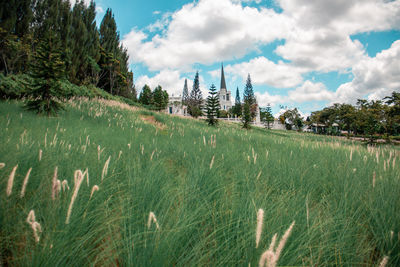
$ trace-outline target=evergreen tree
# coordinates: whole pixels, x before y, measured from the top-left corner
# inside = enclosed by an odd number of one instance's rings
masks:
[[[261,108],[260,111],[260,117],[261,121],[265,124],[267,129],[270,129],[270,124],[274,122],[274,117],[273,117],[271,108],[269,104],[268,104],[266,108]]]
[[[197,71],[195,76],[192,90],[190,96],[188,106],[188,111],[190,115],[197,118],[197,117],[202,115],[202,93],[200,89],[199,80],[199,75],[198,71]]]
[[[216,87],[215,87],[213,83],[210,88],[209,95],[207,98],[206,108],[207,110],[207,120],[208,124],[212,126],[217,124],[218,122],[217,116],[219,111],[220,107],[219,99]]]
[[[144,105],[151,105],[153,102],[153,96],[150,87],[148,85],[144,85],[144,86],[140,94],[139,98],[139,102]]]
[[[166,108],[168,104],[168,93],[165,91],[163,91],[161,86],[159,85],[154,89],[153,94],[153,102],[154,106],[159,110],[162,110]]]
[[[61,58],[60,50],[56,42],[53,41],[55,37],[50,31],[48,34],[40,44],[34,57],[34,63],[31,68],[32,70],[32,76],[34,79],[34,84],[30,93],[30,98],[27,100],[26,105],[27,109],[35,111],[40,114],[44,113],[50,116],[51,114],[55,114],[63,107],[60,103],[64,98],[64,94],[60,80],[64,78],[65,74],[65,65]]]
[[[242,107],[240,99],[239,91],[238,86],[236,92],[235,104],[232,109],[232,114],[237,117],[240,117],[242,113]]]
[[[247,128],[246,129],[250,128],[250,122],[256,117],[257,107],[256,99],[254,95],[253,88],[251,81],[250,74],[248,74],[248,77],[246,81],[246,84],[244,92],[243,101],[244,99],[242,118],[243,124],[243,128]]]
[[[182,103],[183,105],[187,105],[189,100],[189,96],[187,83],[187,79],[185,79],[185,82],[183,90],[182,99]]]

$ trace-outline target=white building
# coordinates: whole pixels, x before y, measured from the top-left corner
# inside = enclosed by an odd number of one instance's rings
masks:
[[[223,65],[221,67],[221,79],[220,90],[218,93],[219,96],[220,110],[224,110],[227,111],[232,108],[232,103],[231,99],[232,99],[231,95],[231,91],[228,91],[226,87]]]

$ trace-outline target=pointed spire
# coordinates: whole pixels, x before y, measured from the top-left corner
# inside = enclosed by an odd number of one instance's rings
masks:
[[[221,84],[220,89],[224,88],[225,90],[226,88],[225,77],[224,75],[223,62],[221,65]]]

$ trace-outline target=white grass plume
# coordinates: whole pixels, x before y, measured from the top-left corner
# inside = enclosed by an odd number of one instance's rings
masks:
[[[101,179],[102,182],[105,176],[106,176],[108,172],[108,168],[111,157],[110,155],[109,157],[105,163],[103,169]]]
[[[160,228],[154,213],[152,212],[149,213],[149,214],[147,226],[148,226],[148,229],[150,229],[152,221],[155,224],[157,229],[159,229]]]
[[[81,170],[77,170],[74,174],[74,190],[68,210],[65,224],[69,224],[69,222],[72,210],[73,205],[78,194],[79,189],[84,178],[84,177]]]
[[[94,193],[95,192],[99,190],[99,187],[96,185],[95,184],[92,188],[90,196],[90,200],[91,199]]]
[[[387,265],[389,258],[388,256],[384,256],[381,262],[380,263],[379,267],[385,267]]]
[[[57,182],[58,174],[58,166],[55,167],[53,178],[52,181],[52,200],[55,200],[58,194],[58,186]]]
[[[30,174],[32,170],[32,168],[30,168],[27,173],[24,179],[20,195],[20,198],[23,198],[25,194],[26,188],[30,175]]]
[[[214,162],[215,155],[214,157],[214,154],[210,163],[210,169],[212,169]]]
[[[263,209],[259,209],[257,213],[257,219],[256,236],[256,248],[258,248],[259,243],[262,232],[263,225],[264,211]]]
[[[40,162],[42,158],[42,153],[43,153],[41,149],[39,151],[39,155],[38,158]]]
[[[67,180],[63,180],[62,183],[62,188],[64,192],[66,188],[67,189],[69,190],[70,189],[68,185],[68,181]]]
[[[5,163],[0,163],[0,169],[4,168],[5,167]]]
[[[35,237],[35,241],[37,244],[40,240],[40,237],[38,233],[39,231],[41,234],[42,230],[41,226],[36,220],[34,210],[31,210],[28,214],[28,216],[26,220],[28,224],[30,224],[31,227],[33,231],[34,239]]]
[[[6,192],[7,196],[10,196],[12,192],[12,189],[15,176],[16,171],[18,167],[18,163],[13,169],[11,173],[10,174],[7,185],[7,189]]]
[[[271,243],[269,249],[264,252],[261,257],[259,263],[259,267],[264,267],[267,263],[267,267],[276,267],[278,261],[281,253],[285,244],[287,241],[288,237],[289,237],[295,223],[294,220],[293,222],[283,235],[275,251],[274,250],[275,245],[277,237],[277,234],[274,235],[271,241]]]

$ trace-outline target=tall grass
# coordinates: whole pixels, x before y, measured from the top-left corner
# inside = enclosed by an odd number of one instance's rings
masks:
[[[5,164],[0,171],[0,244],[1,264],[58,266],[73,265],[199,266],[208,265],[231,266],[258,266],[263,253],[268,250],[275,233],[282,234],[296,221],[280,253],[277,265],[329,266],[333,265],[354,266],[378,266],[385,258],[388,266],[400,265],[400,212],[400,170],[395,164],[400,155],[396,147],[367,147],[342,139],[304,134],[256,129],[245,131],[233,124],[223,124],[217,128],[209,128],[203,121],[180,118],[139,110],[132,110],[98,101],[88,102],[83,99],[69,103],[66,112],[57,117],[40,117],[22,110],[20,103],[0,102],[0,162]],[[32,233],[32,224],[26,223],[26,216],[32,209],[36,213],[38,241]],[[83,183],[83,174],[74,180],[75,170],[87,170],[91,177]],[[52,200],[54,171],[57,166],[57,190]],[[257,211],[263,209],[262,227],[257,227]],[[16,165],[11,193],[7,189],[13,169]],[[153,116],[157,124],[142,120],[140,116]],[[29,182],[23,182],[29,170]],[[155,224],[148,228],[148,219]],[[24,186],[24,198],[19,196]],[[40,162],[37,151],[42,151]],[[73,208],[68,212],[73,197]]]

